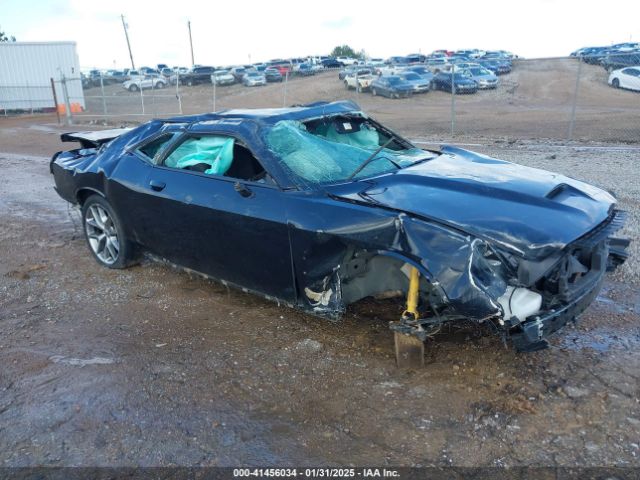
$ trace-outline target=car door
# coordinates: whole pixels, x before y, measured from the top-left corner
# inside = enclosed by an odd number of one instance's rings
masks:
[[[636,68],[630,68],[625,71],[626,74],[625,79],[625,83],[628,83],[628,86],[625,87],[631,89],[638,91],[640,91],[640,69]]]
[[[389,84],[387,80],[383,78],[381,78],[379,82],[379,84],[380,94],[384,96],[389,96],[390,94],[389,88]]]
[[[242,162],[255,162],[251,168],[264,170],[257,160],[239,139],[227,134],[187,134],[171,147],[150,172],[145,209],[150,213],[144,220],[148,249],[177,264],[231,283],[287,301],[295,301],[295,294],[283,193],[275,184],[264,179],[256,180],[227,176],[221,171],[205,172],[197,165],[184,166],[200,154],[206,156],[210,151],[206,149],[198,150],[199,139],[205,139],[209,142],[216,138],[233,141],[233,157],[228,171],[241,172],[245,166]],[[249,178],[249,174],[238,175]]]

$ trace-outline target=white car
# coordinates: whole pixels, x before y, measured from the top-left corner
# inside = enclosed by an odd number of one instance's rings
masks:
[[[235,83],[235,77],[227,70],[216,70],[211,76],[211,80],[212,84],[221,85],[231,85]]]
[[[147,75],[131,78],[133,79],[127,81],[122,84],[123,88],[132,92],[141,90],[142,89],[162,89],[166,87],[168,80],[163,77],[156,74],[147,74]]]
[[[255,71],[250,71],[245,74],[242,79],[243,85],[248,87],[255,86],[260,86],[268,84],[265,77],[262,73]]]
[[[377,76],[373,75],[370,70],[359,70],[357,77],[355,72],[347,74],[344,79],[344,83],[347,90],[351,89],[355,89],[359,92],[369,89],[371,83]]]
[[[609,75],[608,83],[615,88],[623,88],[636,91],[640,91],[640,66],[633,66],[615,70]]]
[[[350,57],[344,56],[337,56],[336,60],[341,63],[345,66],[352,65],[358,64],[358,60]]]

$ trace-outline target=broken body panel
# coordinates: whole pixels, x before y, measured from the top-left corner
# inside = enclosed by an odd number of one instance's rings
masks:
[[[624,260],[627,241],[612,237],[625,218],[615,208],[615,199],[603,190],[560,175],[505,162],[449,146],[404,165],[399,157],[416,147],[371,120],[349,101],[283,109],[237,110],[151,122],[115,137],[110,144],[55,154],[51,163],[58,193],[69,202],[80,204],[90,191],[103,195],[112,205],[125,226],[127,237],[150,251],[177,264],[324,317],[338,319],[347,305],[367,296],[390,291],[408,291],[407,265],[417,267],[421,274],[420,293],[425,316],[416,323],[396,322],[391,328],[423,337],[431,326],[458,321],[493,322],[521,351],[545,347],[545,337],[579,314],[597,294],[607,267],[613,268]],[[302,141],[316,122],[334,122],[339,134],[345,134],[345,119],[357,129],[375,128],[379,135],[374,146],[394,138],[396,151],[372,152],[387,161],[355,178],[321,183],[300,180],[270,141],[268,135],[285,122],[298,122]],[[175,143],[184,135],[226,134],[248,148],[269,175],[269,182],[178,170],[141,158],[135,146],[167,132],[175,132]],[[371,150],[352,143],[339,153],[358,162]],[[319,141],[333,144],[342,140],[333,132],[333,138],[322,137]],[[163,183],[161,192],[150,186]]]

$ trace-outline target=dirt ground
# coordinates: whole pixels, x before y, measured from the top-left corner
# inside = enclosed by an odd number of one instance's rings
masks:
[[[0,119],[0,381],[0,466],[312,465],[565,466],[639,466],[640,296],[632,268],[606,282],[604,289],[576,326],[569,326],[552,339],[553,348],[533,354],[516,354],[496,338],[474,330],[444,332],[428,343],[425,369],[401,372],[394,367],[391,336],[386,323],[401,312],[402,304],[367,300],[355,306],[340,324],[318,319],[148,260],[122,272],[101,268],[90,256],[80,232],[78,216],[53,192],[47,157],[65,146],[56,139],[61,129],[50,116]],[[534,150],[523,144],[497,144],[480,148],[523,163],[564,171],[584,180],[622,185],[621,204],[638,210],[637,151],[585,151],[549,148]],[[396,117],[394,127],[407,136],[422,133],[401,128],[408,120]],[[382,121],[392,113],[371,112]],[[628,232],[638,241],[636,224]]]
[[[482,91],[472,95],[457,95],[455,99],[455,134],[476,138],[567,139],[569,132],[572,107],[575,97],[576,117],[572,138],[592,142],[637,142],[640,137],[640,93],[616,89],[607,85],[608,75],[601,66],[581,64],[574,59],[517,60],[511,73],[500,77],[501,84],[496,90]],[[452,99],[449,93],[438,91],[415,95],[410,99],[393,100],[346,90],[336,70],[311,77],[293,78],[286,84],[270,84],[264,87],[249,88],[239,85],[216,87],[214,103],[213,85],[181,86],[177,92],[175,87],[155,91],[145,90],[142,95],[126,91],[119,85],[106,86],[104,105],[100,88],[85,90],[88,116],[79,119],[87,121],[103,114],[105,104],[108,114],[122,119],[124,114],[132,121],[179,112],[178,93],[184,114],[230,108],[266,108],[325,100],[352,99],[361,105],[363,109],[393,128],[406,134],[442,138],[450,135]],[[141,117],[143,102],[146,115]]]

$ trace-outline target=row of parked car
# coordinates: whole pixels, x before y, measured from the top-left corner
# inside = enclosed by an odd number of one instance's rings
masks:
[[[196,65],[190,68],[182,67],[169,67],[165,64],[158,64],[155,68],[149,67],[144,67],[137,69],[113,70],[102,71],[95,69],[82,74],[82,83],[84,88],[88,88],[117,83],[126,84],[125,88],[132,90],[137,90],[145,88],[163,88],[169,85],[181,84],[190,86],[205,83],[221,85],[228,85],[236,83],[242,83],[247,86],[261,85],[271,82],[282,82],[287,75],[308,76],[329,68],[339,68],[357,63],[359,60],[346,57],[338,57],[314,56],[305,58],[277,59],[264,63],[226,67],[219,67]]]
[[[437,90],[459,93],[475,93],[479,90],[497,88],[499,84],[498,76],[511,72],[513,55],[503,52],[483,52],[466,50],[455,52],[446,52],[440,51],[423,58],[414,58],[418,56],[394,57],[380,65],[370,64],[349,66],[339,72],[338,77],[344,84],[347,89],[355,89],[359,91],[370,91],[374,96],[380,95],[392,98],[405,98],[413,94]]]
[[[611,87],[640,91],[640,42],[626,42],[609,46],[589,47],[581,48],[571,53],[571,56],[579,58],[586,63],[594,65],[599,65],[609,72],[608,83]]]
[[[586,63],[594,65],[600,65],[610,73],[615,70],[640,64],[640,42],[627,42],[609,46],[589,47],[583,47],[571,53],[570,55],[579,58]]]

